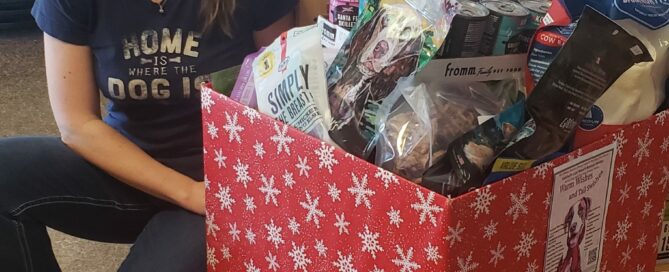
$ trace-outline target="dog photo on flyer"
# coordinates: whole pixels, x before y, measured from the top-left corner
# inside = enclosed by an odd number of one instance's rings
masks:
[[[610,145],[580,157],[554,169],[554,186],[552,191],[544,272],[595,272],[600,265],[606,215],[611,189],[615,159],[617,151],[615,145]]]

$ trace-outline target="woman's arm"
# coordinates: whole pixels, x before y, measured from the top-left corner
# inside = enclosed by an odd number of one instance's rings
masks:
[[[69,44],[45,34],[44,39],[47,80],[50,102],[63,142],[80,155],[112,176],[135,188],[199,214],[204,214],[204,185],[159,163],[126,138],[103,122],[100,116],[99,93],[94,81],[92,54],[89,47]]]
[[[273,42],[282,33],[294,27],[295,26],[294,13],[295,12],[291,12],[286,15],[271,25],[261,30],[254,33],[254,36],[257,48],[267,46]]]

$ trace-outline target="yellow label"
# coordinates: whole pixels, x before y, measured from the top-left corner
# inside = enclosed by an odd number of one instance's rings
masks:
[[[259,57],[259,61],[257,63],[256,68],[260,73],[260,77],[263,78],[267,77],[274,69],[275,63],[275,57],[274,53],[270,51],[266,51]]]
[[[528,169],[532,167],[532,164],[536,161],[532,160],[526,160],[506,159],[497,159],[494,164],[492,171],[495,172],[514,172],[523,171]]]

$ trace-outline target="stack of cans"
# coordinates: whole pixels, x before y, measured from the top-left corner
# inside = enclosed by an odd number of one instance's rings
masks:
[[[540,25],[551,4],[550,0],[520,0],[516,1],[506,0],[487,0],[479,2],[465,0],[460,2],[462,7],[453,21],[451,29],[439,56],[443,58],[464,58],[469,57],[514,54],[527,52],[528,45],[530,40]]]

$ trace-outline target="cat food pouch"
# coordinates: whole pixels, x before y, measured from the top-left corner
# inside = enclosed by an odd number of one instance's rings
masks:
[[[375,134],[375,114],[383,99],[394,89],[399,79],[413,74],[425,66],[442,44],[457,9],[456,0],[370,0],[367,4],[367,8],[352,31],[351,36],[338,55],[328,72],[328,95],[333,121],[329,134],[336,143],[350,153],[366,159],[370,153],[366,147]]]
[[[601,14],[591,9],[585,9],[579,23],[571,37],[560,51],[528,98],[526,111],[531,119],[516,133],[517,127],[510,136],[511,127],[501,129],[502,133],[490,129],[493,125],[485,124],[465,136],[455,145],[451,145],[442,164],[428,170],[423,180],[446,183],[441,185],[442,194],[456,196],[482,186],[493,162],[501,154],[501,158],[517,160],[538,160],[559,150],[596,100],[628,69],[636,63],[652,61],[649,53],[642,42],[632,36],[622,28]],[[494,135],[498,138],[481,136]]]
[[[321,44],[321,33],[315,25],[306,27],[295,28],[285,32],[263,51],[253,62],[253,71],[259,110],[283,122],[320,139],[326,142],[330,142],[327,132],[330,118],[326,95],[327,91],[325,77],[324,61]]]
[[[621,126],[646,119],[653,115],[664,100],[665,80],[669,72],[669,6],[665,1],[590,0],[553,0],[553,4],[543,22],[546,26],[539,30],[530,49],[529,68],[533,81],[527,81],[530,86],[538,82],[556,53],[570,34],[570,24],[574,22],[581,16],[581,12],[586,5],[591,7],[613,20],[633,36],[639,39],[648,49],[654,61],[639,63],[626,70],[604,95],[598,99],[587,116],[577,127],[574,143],[577,148],[601,138],[605,134],[619,130]]]

